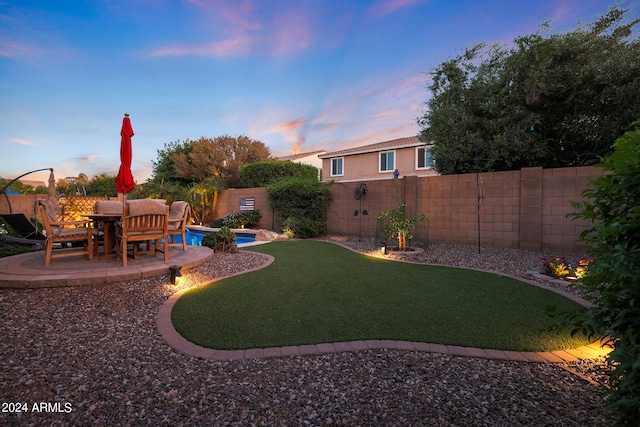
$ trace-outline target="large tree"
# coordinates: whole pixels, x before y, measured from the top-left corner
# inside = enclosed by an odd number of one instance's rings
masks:
[[[87,195],[94,196],[109,196],[113,197],[117,196],[115,181],[115,176],[111,176],[104,173],[93,177],[88,184],[86,189]]]
[[[203,137],[196,141],[186,141],[181,144],[176,142],[165,147],[165,151],[159,151],[159,160],[154,163],[154,175],[153,180],[163,179],[167,182],[183,184],[200,183],[206,180],[223,181],[229,187],[239,187],[239,170],[244,164],[263,161],[270,159],[269,149],[263,143],[244,136],[233,137],[226,135],[214,138],[207,138]]]
[[[422,140],[434,143],[433,154],[436,169],[442,174],[511,170],[529,166],[560,167],[594,164],[611,152],[611,144],[640,113],[640,42],[632,37],[632,29],[640,20],[624,23],[625,11],[614,7],[592,24],[579,26],[576,30],[561,34],[553,34],[545,22],[537,33],[516,38],[513,47],[477,45],[459,56],[444,62],[432,70],[431,97],[427,102],[427,112],[419,120]]]
[[[182,178],[178,176],[172,156],[179,153],[187,154],[191,152],[193,143],[190,139],[182,142],[178,141],[171,142],[165,145],[163,149],[157,152],[158,156],[157,160],[152,162],[153,164],[153,172],[150,180],[160,185],[167,185],[171,184],[186,185],[190,184],[193,180]]]

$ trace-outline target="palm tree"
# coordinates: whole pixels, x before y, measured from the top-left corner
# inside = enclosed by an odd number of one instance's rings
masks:
[[[177,200],[181,192],[183,192],[182,187],[177,184],[173,183],[166,183],[163,178],[159,181],[150,181],[142,185],[142,192],[145,197],[164,199],[169,203],[171,203],[176,200]]]
[[[201,182],[193,184],[189,189],[187,194],[189,202],[191,206],[193,214],[197,222],[199,222],[201,226],[203,222],[215,209],[217,204],[218,195],[220,191],[226,188],[224,182],[211,179],[207,179]]]

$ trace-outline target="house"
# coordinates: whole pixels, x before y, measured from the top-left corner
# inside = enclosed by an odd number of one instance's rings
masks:
[[[318,156],[322,161],[323,181],[348,182],[362,180],[389,179],[399,176],[423,176],[438,175],[433,166],[431,151],[432,145],[422,141],[417,137],[408,137],[326,153]]]

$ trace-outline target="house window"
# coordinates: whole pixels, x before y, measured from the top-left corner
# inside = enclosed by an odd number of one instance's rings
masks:
[[[388,151],[386,152],[381,152],[379,158],[380,159],[379,166],[379,172],[391,172],[395,170],[395,151]]]
[[[429,169],[433,167],[433,160],[432,156],[431,147],[416,147],[416,169]]]
[[[343,174],[343,159],[344,158],[340,157],[339,158],[335,158],[331,159],[331,176],[342,176]]]

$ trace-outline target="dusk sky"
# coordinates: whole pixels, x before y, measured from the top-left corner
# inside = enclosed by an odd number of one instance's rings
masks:
[[[520,1],[444,0],[82,0],[0,0],[0,177],[12,178],[35,169],[54,167],[56,179],[85,173],[89,178],[101,173],[116,175],[119,167],[120,130],[124,113],[129,112],[134,133],[132,170],[136,182],[143,183],[151,176],[153,160],[166,143],[206,137],[245,135],[265,143],[275,156],[323,149],[331,151],[418,134],[417,118],[424,113],[430,69],[479,42],[510,44],[516,36],[534,33],[546,18],[557,33],[573,29],[606,13],[614,0],[524,0]],[[623,0],[617,3],[628,11],[627,20],[640,16],[638,0]],[[28,175],[25,179],[47,181],[48,173]]]

